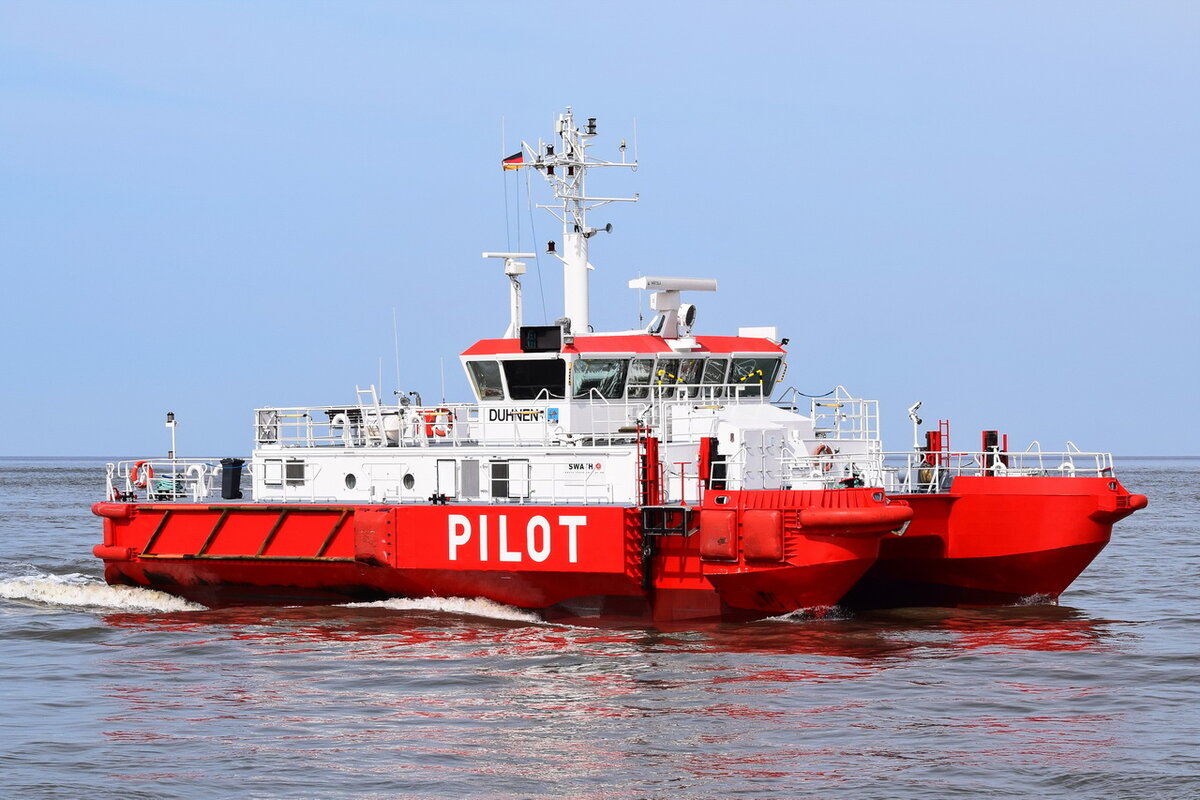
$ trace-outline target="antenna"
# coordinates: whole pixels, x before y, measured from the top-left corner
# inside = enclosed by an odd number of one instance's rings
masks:
[[[666,339],[678,338],[681,330],[685,338],[691,336],[691,328],[695,321],[696,311],[694,305],[681,303],[680,291],[717,291],[717,281],[712,279],[644,276],[628,281],[629,288],[652,292],[650,305],[651,309],[659,312],[648,329]]]
[[[596,119],[589,116],[585,129],[581,131],[574,123],[572,110],[569,106],[558,117],[555,130],[561,145],[548,144],[539,140],[536,148],[523,141],[522,145],[529,158],[526,165],[537,169],[551,186],[556,203],[537,206],[550,211],[563,225],[562,248],[551,247],[550,252],[562,262],[564,269],[564,315],[569,321],[570,331],[584,333],[589,330],[588,271],[593,268],[588,259],[588,240],[598,232],[611,232],[611,224],[601,228],[589,227],[586,212],[611,202],[637,202],[638,196],[624,198],[589,196],[586,190],[586,173],[590,167],[636,167],[636,161],[632,164],[625,161],[623,151],[621,162],[606,161],[588,155],[587,151],[597,134]]]
[[[398,330],[396,309],[393,305],[392,312],[394,343],[396,378],[395,391],[399,395],[400,385],[400,361],[398,341]],[[382,380],[380,385],[382,386]]]

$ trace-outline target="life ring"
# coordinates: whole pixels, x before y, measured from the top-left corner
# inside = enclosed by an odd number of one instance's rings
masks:
[[[433,410],[422,412],[425,425],[425,434],[427,438],[446,437],[452,432],[454,425],[454,419],[451,409],[443,406]]]
[[[132,485],[138,488],[146,488],[149,482],[154,476],[153,466],[148,462],[143,460],[135,463],[130,472],[130,481]],[[143,472],[144,466],[144,476],[139,478],[139,474]]]
[[[833,462],[832,458],[834,451],[827,444],[820,444],[814,452],[814,457],[818,459],[818,464],[822,472],[829,473],[833,466]],[[831,458],[822,460],[820,456],[830,456]]]

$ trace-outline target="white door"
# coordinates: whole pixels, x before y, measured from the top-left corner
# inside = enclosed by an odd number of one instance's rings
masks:
[[[437,493],[449,497],[456,497],[457,493],[457,461],[453,459],[439,459],[437,462]]]

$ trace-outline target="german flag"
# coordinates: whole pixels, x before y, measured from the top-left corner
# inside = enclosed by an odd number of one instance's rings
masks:
[[[502,164],[504,170],[513,170],[518,169],[524,166],[523,159],[523,152],[520,151],[503,159]]]

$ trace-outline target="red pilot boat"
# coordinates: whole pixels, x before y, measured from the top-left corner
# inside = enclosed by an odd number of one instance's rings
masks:
[[[770,400],[786,369],[776,328],[742,328],[735,336],[696,333],[696,308],[682,294],[717,290],[715,279],[643,276],[628,285],[651,293],[652,322],[643,329],[593,332],[588,311],[589,240],[604,229],[588,226],[588,211],[608,203],[638,199],[589,196],[584,179],[593,168],[632,168],[636,162],[602,160],[587,153],[597,133],[593,118],[580,130],[569,108],[558,117],[554,143],[526,144],[504,167],[537,169],[550,183],[564,237],[547,249],[564,264],[564,315],[552,326],[523,325],[521,277],[531,253],[483,253],[502,262],[510,287],[510,324],[502,337],[478,341],[459,356],[475,395],[471,403],[423,404],[416,392],[384,405],[374,387],[359,389],[353,402],[317,407],[268,407],[255,410],[251,460],[168,457],[108,464],[106,499],[92,508],[104,521],[103,543],[94,547],[110,583],[152,587],[212,605],[437,596],[480,597],[549,614],[641,616],[661,620],[758,617],[848,603],[859,606],[1010,601],[1030,595],[1057,597],[1107,542],[1114,522],[1146,503],[1117,483],[1108,454],[1008,452],[1006,443],[988,440],[978,453],[951,453],[945,424],[910,452],[888,455],[879,440],[877,404],[838,390],[800,409],[795,392]]]

